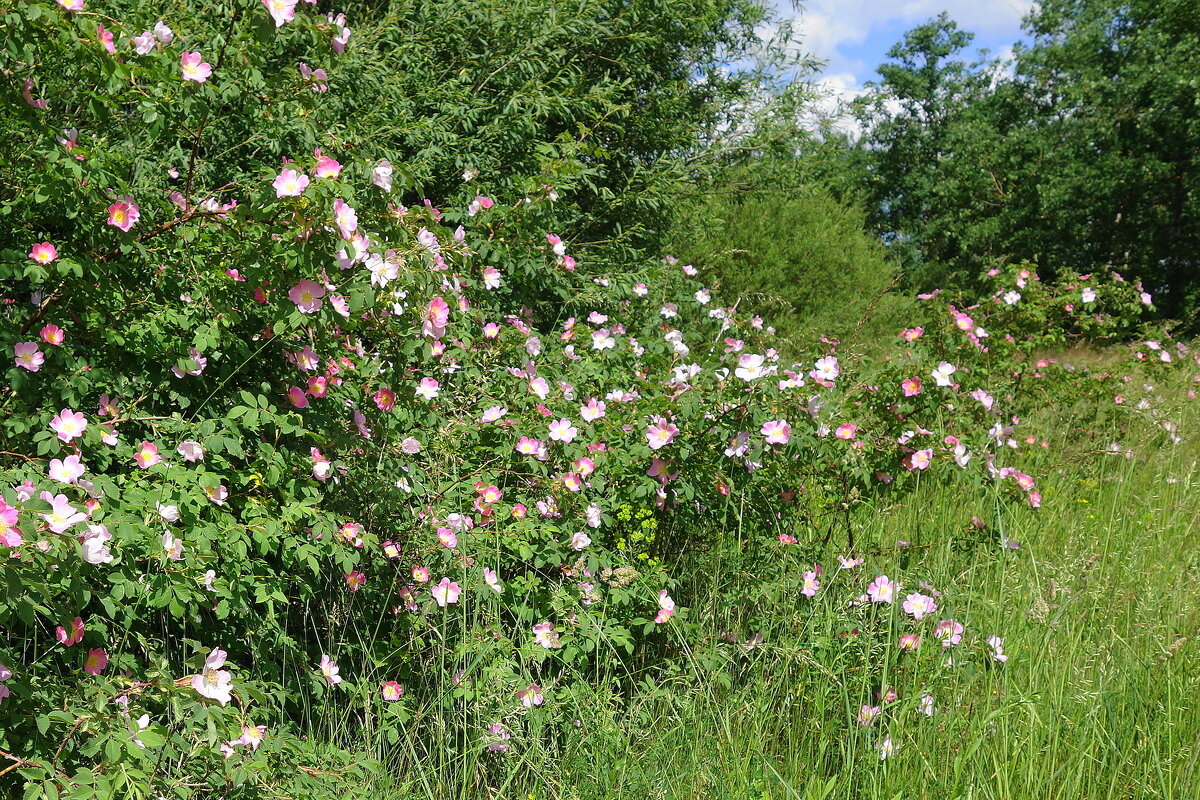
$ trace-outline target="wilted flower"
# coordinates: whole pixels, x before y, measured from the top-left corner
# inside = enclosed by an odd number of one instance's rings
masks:
[[[964,630],[964,626],[958,622],[952,619],[939,621],[935,626],[933,631],[934,637],[942,641],[942,647],[951,647],[960,643]]]
[[[530,684],[527,688],[516,692],[516,696],[521,702],[524,707],[531,708],[536,705],[542,705],[544,698],[541,688],[536,684]]]
[[[874,726],[875,721],[881,712],[881,707],[868,705],[862,705],[858,714],[856,720],[860,726],[869,727]]]
[[[140,35],[131,37],[131,42],[134,46],[135,52],[139,55],[145,55],[149,53],[154,49],[156,42],[153,32],[149,31],[145,31]]]
[[[896,747],[890,735],[886,735],[876,746],[879,752],[880,761],[887,759],[895,754]]]
[[[171,533],[167,532],[162,535],[161,539],[161,543],[166,553],[167,558],[171,560],[182,560],[182,554],[184,547],[182,540],[178,539]]]
[[[986,641],[989,646],[992,650],[992,657],[995,662],[1006,662],[1009,658],[1003,651],[1003,644],[1004,640],[1000,637],[994,635],[989,637]]]
[[[69,630],[61,626],[56,627],[56,637],[59,643],[65,646],[69,647],[81,642],[85,631],[85,627],[81,617],[76,617],[69,625]]]
[[[386,161],[381,161],[372,169],[372,183],[377,186],[385,192],[390,193],[392,189],[393,169],[392,165]]]
[[[110,563],[114,560],[107,543],[113,537],[104,525],[90,525],[88,531],[81,539],[82,557],[85,562],[93,564]]]
[[[500,723],[494,723],[489,727],[488,732],[495,740],[487,745],[487,750],[493,752],[503,752],[509,749],[507,742],[511,737],[507,730]]]
[[[533,631],[536,643],[547,649],[555,649],[561,647],[559,639],[559,634],[555,631],[553,623],[547,622],[543,622],[533,626]]]

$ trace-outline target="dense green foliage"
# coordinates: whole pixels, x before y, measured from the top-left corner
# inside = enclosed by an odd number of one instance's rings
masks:
[[[945,15],[913,31],[888,54],[894,61],[880,67],[881,79],[860,109],[868,127],[864,155],[876,226],[904,257],[913,286],[936,286],[948,273],[967,283],[997,261],[1030,260],[1046,278],[1062,266],[1082,273],[1111,267],[1144,284],[1165,314],[1194,323],[1198,283],[1195,256],[1200,250],[1200,109],[1194,65],[1200,56],[1200,15],[1194,0],[1046,0],[1026,21],[1031,43],[1017,48],[1010,74],[994,61],[964,64],[960,53],[971,39]]]
[[[840,200],[820,178],[801,175],[798,169],[790,173],[727,175],[726,180],[697,190],[685,199],[687,211],[676,248],[684,259],[703,264],[715,274],[718,295],[726,302],[762,313],[800,349],[822,336],[838,338],[851,347],[887,341],[902,324],[908,302],[892,292],[896,269],[885,256],[883,246],[865,230],[865,213],[851,201]]]
[[[598,646],[625,648],[669,600],[645,509],[661,486],[625,453],[587,488],[609,506],[575,501],[588,449],[514,455],[513,416],[479,424],[493,401],[528,417],[522,435],[545,437],[544,398],[572,417],[588,396],[635,389],[647,310],[628,314],[611,364],[572,351],[597,351],[586,327],[564,332],[565,308],[628,310],[636,275],[645,272],[659,301],[671,290],[647,251],[671,220],[665,197],[686,158],[744,89],[716,63],[745,47],[762,10],[752,3],[693,4],[685,14],[665,3],[372,4],[357,17],[250,2],[125,5],[20,2],[4,11],[0,65],[8,78],[0,128],[9,148],[0,164],[4,309],[0,340],[8,354],[2,439],[4,582],[0,605],[4,774],[25,782],[30,796],[180,796],[322,796],[331,790],[367,793],[380,776],[362,756],[365,739],[393,763],[454,751],[471,756],[446,771],[471,783],[484,744],[498,744],[518,688],[592,662]],[[579,605],[578,569],[619,571],[577,642],[557,616]],[[627,437],[614,407],[607,423],[619,439],[645,439],[646,413],[669,402],[662,390],[646,389],[648,405],[630,402]],[[536,326],[560,323],[541,366],[552,382],[538,386]],[[650,326],[648,362],[659,368],[672,347]],[[510,604],[480,578],[479,561],[500,573]],[[445,576],[440,605],[417,564]],[[411,700],[381,696],[381,684],[400,679]],[[472,611],[442,619],[465,589]],[[587,555],[582,531],[610,526]],[[494,527],[496,494],[505,494],[503,535]],[[435,737],[400,733],[437,721]],[[535,645],[533,624],[560,625]],[[330,652],[351,679],[341,685]],[[216,688],[191,689],[203,674]],[[481,703],[472,682],[489,687]]]
[[[1056,494],[1065,460],[1101,474],[1115,435],[1165,450],[1184,442],[1192,351],[1143,322],[1150,295],[1118,272],[1061,265],[1045,280],[1026,262],[997,264],[969,284],[904,299],[888,291],[894,269],[868,234],[838,144],[798,134],[792,119],[804,89],[777,85],[783,49],[752,53],[764,9],[752,0],[353,4],[331,10],[289,0],[145,4],[20,0],[0,13],[0,70],[10,81],[0,132],[11,145],[0,164],[0,358],[0,777],[5,795],[41,798],[232,798],[602,796],[772,796],[774,780],[810,797],[892,795],[917,763],[973,734],[938,796],[951,792],[994,751],[980,746],[998,723],[1037,703],[1008,692],[1056,685],[1024,665],[1037,637],[1008,602],[1011,576],[1040,591],[1021,545]],[[660,770],[675,758],[662,741],[715,707],[775,709],[692,733],[685,753],[711,742],[722,759],[749,736],[781,737],[804,713],[819,737],[802,737],[805,787],[794,755],[757,742],[780,766],[745,759],[734,789]],[[1194,731],[1174,693],[1186,689],[1190,651],[1147,698],[1146,718]],[[1041,721],[1019,729],[1059,769],[1058,753],[1116,738],[1095,724],[1051,740]],[[1135,635],[1139,647],[1162,641],[1193,609],[1167,603],[1173,577],[1148,596],[1162,618]],[[636,741],[662,757],[629,783],[616,771],[564,780],[555,771],[625,764]],[[1103,370],[1049,356],[1078,341],[1110,348]],[[1195,771],[1179,759],[1153,775],[1152,791],[1167,797]],[[1071,786],[1085,792],[1138,771],[1106,764]],[[1175,733],[1129,742],[1140,755],[1167,746]],[[923,526],[930,497],[944,512]]]
[[[394,166],[395,199],[402,205],[468,203],[477,193],[509,198],[539,198],[553,186],[563,199],[538,215],[547,227],[579,243],[575,257],[623,269],[660,244],[673,215],[669,195],[702,134],[713,130],[755,85],[748,76],[717,68],[749,47],[763,12],[752,0],[716,0],[690,4],[686,14],[663,2],[539,1],[458,4],[398,1],[332,8],[350,15],[352,45],[339,57],[328,44],[342,27],[319,16],[311,29],[275,28],[259,6],[213,2],[182,10],[169,3],[114,3],[105,10],[120,19],[174,21],[180,40],[200,48],[216,70],[237,68],[240,82],[192,95],[183,87],[142,91],[141,61],[118,36],[122,54],[110,57],[95,39],[100,17],[82,16],[70,35],[52,26],[58,12],[27,16],[20,5],[11,11],[4,30],[9,43],[3,136],[13,154],[28,158],[48,130],[76,129],[82,150],[104,152],[106,175],[90,174],[93,191],[122,193],[135,183],[193,196],[200,187],[218,201],[234,198],[269,166],[319,147],[366,161],[387,160]],[[63,188],[8,182],[4,211],[10,226],[38,225],[45,236],[71,228],[76,208],[45,206]],[[530,303],[560,302],[572,294],[542,281],[523,281],[511,288]],[[113,118],[100,98],[74,99],[83,84],[113,93],[125,113]],[[59,149],[52,163],[65,162],[40,180],[62,184],[79,178],[78,169]],[[27,79],[33,94],[50,102],[45,114],[20,100]],[[304,79],[300,65],[325,70],[328,78]],[[469,169],[483,177],[467,186],[459,177]],[[187,100],[172,116],[160,103]]]

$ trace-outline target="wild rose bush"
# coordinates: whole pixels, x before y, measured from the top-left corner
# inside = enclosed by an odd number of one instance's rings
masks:
[[[990,294],[980,299],[949,298],[937,291],[917,299],[928,310],[945,311],[938,324],[928,326],[933,336],[926,338],[926,347],[943,353],[948,346],[961,348],[955,364],[989,377],[970,396],[988,412],[1003,410],[1020,418],[1032,418],[1041,410],[1051,406],[1062,411],[1077,407],[1081,424],[1093,426],[1113,416],[1126,425],[1148,424],[1162,429],[1172,439],[1176,428],[1153,386],[1183,365],[1192,366],[1197,362],[1186,344],[1174,340],[1152,319],[1153,297],[1138,283],[1127,282],[1117,271],[1094,275],[1061,274],[1055,283],[1046,284],[1025,263],[988,271],[983,284]],[[1105,367],[1098,369],[1072,363],[1072,348],[1105,348]]]
[[[396,180],[406,167],[393,153],[322,136],[315,104],[353,36],[344,17],[289,3],[237,3],[223,20],[185,16],[186,29],[132,8],[112,18],[72,2],[15,5],[3,57],[24,90],[22,149],[5,181],[19,190],[3,207],[11,225],[0,268],[4,289],[2,343],[10,357],[0,433],[5,595],[0,603],[0,697],[7,719],[0,749],[32,796],[228,795],[369,791],[372,765],[329,744],[361,739],[432,750],[412,732],[421,720],[441,712],[462,745],[500,758],[538,723],[556,726],[554,691],[602,670],[615,651],[658,659],[664,643],[695,631],[670,569],[680,552],[713,544],[715,510],[735,508],[765,567],[786,569],[801,595],[816,596],[824,579],[801,555],[836,533],[849,507],[930,479],[960,482],[1022,509],[1041,503],[1035,477],[1020,471],[1025,390],[1014,379],[1059,292],[1019,304],[994,295],[974,307],[930,299],[889,360],[865,365],[828,340],[803,364],[781,364],[765,322],[716,303],[700,268],[646,256],[617,265],[565,237],[558,208],[583,168],[552,169],[530,194],[489,195],[489,176],[467,169],[450,204],[402,198]],[[223,124],[211,108],[255,97],[282,123],[269,149],[294,142],[285,162],[229,163],[202,131]],[[853,589],[875,604],[897,577],[882,576]],[[69,65],[78,79],[44,93],[43,75]],[[904,601],[913,620],[934,616],[932,596]],[[1135,311],[1125,287],[1112,283],[1112,311]],[[1157,345],[1175,364],[1187,354],[1177,346]]]

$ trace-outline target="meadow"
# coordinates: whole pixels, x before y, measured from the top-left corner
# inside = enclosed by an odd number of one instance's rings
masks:
[[[676,643],[671,668],[649,672],[624,664],[621,652],[613,652],[612,675],[561,701],[575,728],[523,752],[504,780],[444,784],[420,777],[429,762],[394,755],[403,797],[655,798],[1180,798],[1197,796],[1200,729],[1196,635],[1200,617],[1196,582],[1197,468],[1195,444],[1170,442],[1163,434],[1128,438],[1128,426],[1091,427],[1086,410],[1047,409],[1038,416],[1049,445],[1034,456],[1046,499],[1036,518],[1017,515],[980,528],[974,522],[995,512],[984,499],[968,503],[953,486],[922,486],[902,501],[860,508],[850,524],[866,563],[835,578],[859,592],[876,573],[913,575],[942,593],[966,628],[1002,636],[1006,661],[946,665],[958,653],[928,635],[917,651],[901,652],[893,642],[899,619],[871,631],[841,603],[801,596],[793,578],[766,574],[732,541],[686,564],[693,615],[703,620],[695,641]],[[443,774],[478,774],[470,755],[440,764]],[[812,550],[815,561],[835,567],[845,541]],[[857,723],[862,705],[881,707],[869,727]],[[884,760],[879,745],[887,736],[895,747]],[[736,515],[710,524],[737,529]],[[917,675],[917,658],[933,666]],[[880,701],[889,687],[897,699]]]

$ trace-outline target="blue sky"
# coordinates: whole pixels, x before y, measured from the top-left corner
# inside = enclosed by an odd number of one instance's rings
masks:
[[[963,29],[976,33],[973,48],[987,48],[995,55],[1005,55],[1021,37],[1020,21],[1033,5],[1033,0],[805,0],[798,11],[788,0],[774,0],[781,16],[792,19],[803,49],[826,61],[820,81],[830,94],[825,109],[832,109],[838,100],[850,99],[860,93],[864,84],[875,78],[875,68],[886,60],[886,52],[910,29],[932,18],[944,9]]]

